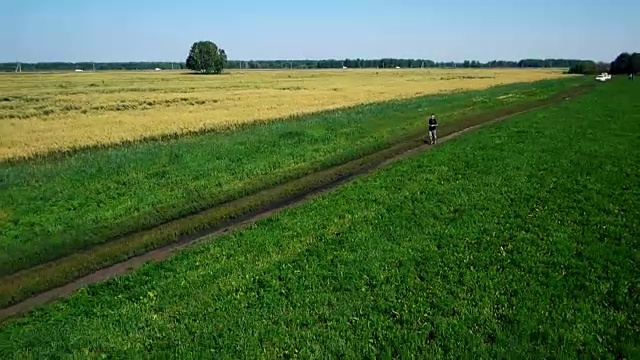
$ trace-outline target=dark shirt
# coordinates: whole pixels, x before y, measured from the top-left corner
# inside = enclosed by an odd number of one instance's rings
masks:
[[[435,130],[437,126],[437,120],[434,118],[429,118],[429,130]]]

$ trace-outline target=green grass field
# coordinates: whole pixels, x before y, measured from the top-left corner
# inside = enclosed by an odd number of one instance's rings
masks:
[[[432,96],[370,105],[303,116],[296,119],[249,126],[237,131],[212,133],[159,141],[148,141],[110,148],[99,148],[78,152],[70,156],[50,157],[26,161],[0,163],[0,276],[43,263],[130,232],[149,227],[211,206],[369,153],[396,141],[398,137],[424,129],[427,113],[435,111],[445,125],[465,116],[545,97],[585,81],[579,77],[497,87],[488,90]]]
[[[235,358],[405,357],[490,358],[640,358],[640,274],[638,242],[640,234],[640,87],[624,80],[601,84],[585,95],[544,110],[525,114],[446,143],[431,151],[393,165],[310,202],[181,253],[164,263],[150,264],[131,274],[80,290],[71,297],[0,325],[0,359],[57,356],[161,356]]]

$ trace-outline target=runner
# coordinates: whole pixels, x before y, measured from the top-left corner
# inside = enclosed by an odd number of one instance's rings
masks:
[[[430,117],[428,122],[429,124],[429,136],[430,144],[436,144],[437,140],[437,133],[436,135],[438,123],[436,119],[435,114],[432,113]]]

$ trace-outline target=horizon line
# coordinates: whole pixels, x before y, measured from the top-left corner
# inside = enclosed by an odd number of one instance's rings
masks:
[[[588,61],[610,63],[606,61],[589,59],[585,58],[580,58],[538,57],[540,58],[531,57],[515,59],[495,59],[482,61],[475,59],[453,60],[436,60],[425,58],[397,57],[360,58],[359,58],[308,58],[286,59],[270,59],[266,58],[260,59],[228,59],[227,62],[256,62],[279,61],[283,62],[306,61],[329,61],[362,60],[366,61],[383,60],[409,60],[430,61],[436,63],[462,63],[466,61],[472,62],[474,61],[482,63],[486,63],[495,61],[510,62],[517,62],[525,60],[550,60],[573,61]],[[13,61],[0,61],[0,63],[9,64],[21,63],[26,64],[59,63],[67,63],[71,64],[86,63],[104,64],[107,63],[117,64],[134,63],[186,63],[186,60],[154,60],[100,61],[62,61],[58,60],[36,61],[24,61],[17,60]]]

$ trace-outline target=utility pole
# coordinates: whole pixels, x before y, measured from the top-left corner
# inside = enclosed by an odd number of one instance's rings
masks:
[[[17,62],[17,65],[15,71],[17,73],[21,73],[22,71],[20,62]]]
[[[95,66],[95,62],[92,62],[92,67],[94,73],[96,70]]]

